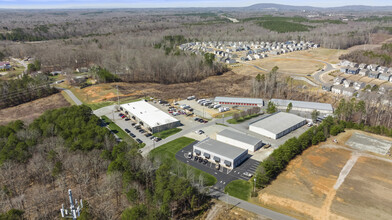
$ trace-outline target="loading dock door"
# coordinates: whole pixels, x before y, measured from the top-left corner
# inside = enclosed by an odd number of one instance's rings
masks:
[[[215,156],[214,156],[213,160],[214,158],[215,162],[219,163],[220,162],[220,158]]]

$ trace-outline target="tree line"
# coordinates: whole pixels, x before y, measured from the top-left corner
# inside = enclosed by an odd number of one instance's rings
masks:
[[[110,219],[118,218],[127,219],[151,219],[192,218],[208,208],[209,197],[199,191],[200,184],[195,184],[188,178],[173,171],[173,166],[181,166],[173,164],[170,160],[162,161],[143,158],[140,153],[137,145],[129,145],[124,142],[117,143],[114,137],[99,118],[93,114],[91,109],[86,106],[74,106],[46,112],[27,127],[20,121],[12,122],[6,126],[0,126],[0,195],[2,199],[0,203],[0,216],[13,216],[17,214],[27,219],[38,218],[53,219],[59,215],[58,207],[67,201],[67,188],[72,188],[75,198],[79,196],[85,201],[81,219],[95,219],[99,218]]]
[[[0,81],[0,91],[1,95],[0,100],[0,109],[18,105],[24,103],[32,101],[36,99],[45,97],[53,94],[59,91],[55,90],[57,89],[51,87],[49,79],[46,75],[40,74],[35,77],[31,77],[27,75],[23,75],[20,79],[17,79],[5,81]]]
[[[387,44],[383,44],[380,48],[378,48],[371,50],[357,50],[350,52],[352,53],[345,54],[340,56],[339,59],[345,59],[354,62],[359,63],[372,64],[376,64],[384,66],[391,66],[392,64],[392,43],[385,43]]]

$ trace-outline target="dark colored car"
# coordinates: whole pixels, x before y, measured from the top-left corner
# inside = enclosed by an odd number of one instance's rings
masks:
[[[145,135],[146,137],[150,137],[152,135],[150,133],[146,133]]]
[[[201,164],[203,162],[203,158],[201,157],[200,156],[198,160]]]
[[[133,126],[137,124],[135,123],[134,121],[131,125]]]
[[[129,133],[130,133],[130,130],[129,129],[125,129],[126,132]]]
[[[137,138],[136,141],[140,144],[144,142],[142,141],[141,140]]]
[[[204,159],[203,163],[206,164],[208,163],[208,160],[206,159]]]
[[[137,136],[132,133],[129,134],[129,135],[134,138],[135,137]]]
[[[199,121],[200,118],[196,118],[198,117],[194,118],[194,121]]]
[[[197,161],[199,157],[197,155],[196,157],[195,155],[194,160]]]

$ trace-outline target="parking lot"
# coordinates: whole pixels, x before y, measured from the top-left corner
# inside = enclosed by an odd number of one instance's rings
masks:
[[[237,179],[242,179],[247,181],[252,177],[244,175],[245,172],[249,172],[253,176],[260,162],[249,158],[239,166],[231,170],[223,166],[220,166],[219,171],[216,167],[214,162],[207,161],[207,163],[196,161],[194,157],[188,159],[188,153],[193,151],[193,145],[197,143],[197,140],[195,142],[187,146],[178,152],[175,157],[179,160],[196,168],[212,175],[217,178],[217,182],[214,187],[221,190],[224,190],[225,186],[230,182]],[[252,155],[248,155],[249,157]]]

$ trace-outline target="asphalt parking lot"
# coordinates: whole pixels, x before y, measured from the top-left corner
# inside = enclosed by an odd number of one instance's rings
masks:
[[[232,170],[222,166],[219,170],[215,169],[215,163],[209,162],[206,164],[194,160],[193,156],[191,160],[187,158],[188,152],[192,152],[193,148],[193,145],[199,141],[196,141],[181,150],[175,155],[176,159],[192,166],[198,169],[208,173],[216,177],[217,183],[213,186],[216,188],[223,191],[226,185],[232,181],[238,179],[242,179],[247,181],[251,178],[244,175],[243,172],[248,172],[254,174],[260,162],[257,161],[250,158],[243,162],[240,166],[235,168]]]

